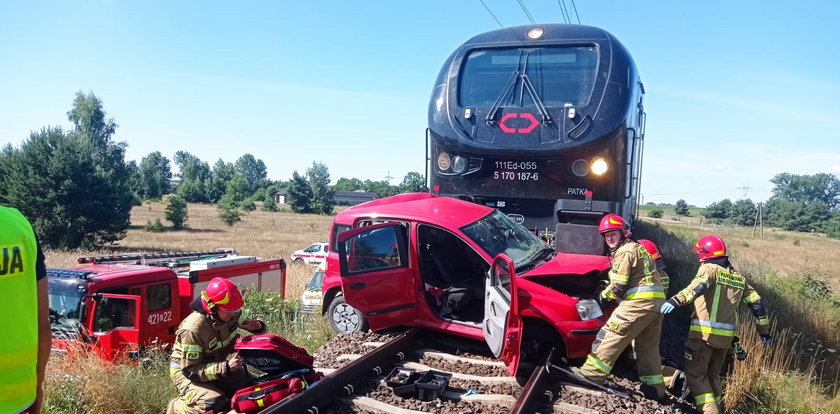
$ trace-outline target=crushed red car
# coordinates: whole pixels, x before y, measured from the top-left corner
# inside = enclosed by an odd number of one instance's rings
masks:
[[[425,193],[409,193],[371,201],[340,212],[335,218],[330,235],[330,249],[322,288],[323,302],[322,309],[337,332],[351,332],[369,328],[375,330],[396,326],[417,326],[485,341],[496,356],[505,361],[511,374],[515,374],[520,360],[535,358],[550,347],[558,347],[569,358],[585,358],[599,329],[603,326],[611,309],[602,310],[595,299],[609,268],[608,256],[558,253],[525,228],[495,209],[452,198]]]

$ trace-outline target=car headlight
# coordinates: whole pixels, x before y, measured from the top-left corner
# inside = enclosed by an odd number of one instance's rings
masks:
[[[588,320],[595,319],[603,315],[603,313],[600,307],[597,302],[593,299],[582,299],[576,303],[576,308],[582,321]]]

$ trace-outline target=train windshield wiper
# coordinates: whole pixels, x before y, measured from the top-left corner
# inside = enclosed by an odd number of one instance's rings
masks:
[[[517,78],[521,76],[518,68],[512,72],[511,76],[498,96],[496,100],[488,112],[485,118],[485,123],[490,124],[494,123],[496,114],[501,106],[501,102],[511,89],[514,85]]]
[[[521,79],[525,89],[527,90],[535,104],[540,115],[543,124],[547,124],[553,122],[541,99],[537,93],[527,74],[523,73],[519,76]]]

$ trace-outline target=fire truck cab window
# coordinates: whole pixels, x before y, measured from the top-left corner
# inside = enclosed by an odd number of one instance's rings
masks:
[[[134,300],[118,298],[103,297],[98,300],[94,317],[94,332],[106,332],[118,328],[135,328],[135,308],[136,304]]]
[[[171,308],[171,286],[168,282],[162,284],[152,285],[147,288],[147,294],[148,312],[152,312],[160,310]]]

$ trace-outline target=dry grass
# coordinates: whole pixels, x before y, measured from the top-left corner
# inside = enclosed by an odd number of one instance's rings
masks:
[[[146,223],[159,218],[166,225],[171,224],[163,220],[165,204],[153,202],[132,208],[131,225],[125,238],[114,248],[94,252],[84,251],[46,251],[47,266],[52,267],[75,267],[77,257],[83,256],[113,254],[128,252],[154,252],[200,250],[220,248],[233,248],[243,255],[253,255],[265,258],[287,258],[287,276],[286,298],[291,299],[299,297],[316,267],[289,263],[288,259],[292,251],[304,248],[317,241],[327,240],[333,216],[298,214],[287,212],[273,212],[253,211],[242,217],[242,221],[232,226],[225,225],[218,217],[218,211],[215,205],[205,204],[188,204],[189,216],[186,229],[175,231],[169,227],[162,233],[147,232],[142,229]]]
[[[760,412],[835,413],[840,409],[840,395],[838,391],[840,376],[837,348],[840,342],[840,297],[836,293],[840,284],[840,275],[830,274],[834,258],[840,250],[840,240],[827,239],[824,235],[799,233],[765,229],[764,239],[752,236],[752,228],[701,228],[687,225],[685,218],[680,224],[659,221],[654,224],[647,220],[637,224],[634,235],[656,241],[664,252],[672,282],[669,294],[674,294],[690,282],[699,264],[691,246],[701,235],[712,233],[721,236],[726,242],[733,263],[759,291],[770,310],[773,323],[773,345],[766,347],[761,344],[752,323],[753,318],[745,310],[738,332],[742,345],[749,353],[748,360],[736,362],[734,372],[727,380],[724,404],[733,413]],[[825,282],[832,291],[824,291],[818,284],[810,283],[811,279]]]

